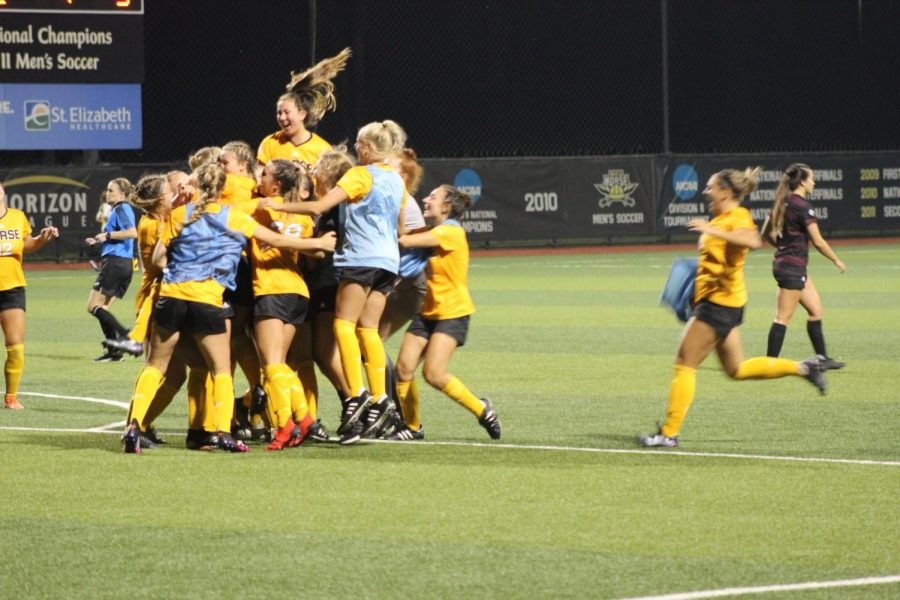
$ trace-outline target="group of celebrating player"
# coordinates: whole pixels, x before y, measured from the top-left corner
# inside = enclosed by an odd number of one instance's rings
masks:
[[[114,208],[103,231],[86,242],[103,244],[103,261],[87,307],[103,328],[107,352],[99,361],[121,360],[122,352],[147,356],[134,387],[122,445],[128,454],[162,443],[152,425],[185,383],[188,389],[188,448],[246,452],[248,440],[260,439],[271,452],[298,445],[307,439],[351,444],[365,437],[404,441],[424,439],[415,371],[422,362],[424,380],[469,410],[493,440],[501,438],[501,424],[492,403],[471,393],[447,368],[455,349],[464,344],[474,306],[467,285],[469,250],[460,220],[472,201],[467,193],[443,184],[423,199],[423,212],[412,197],[423,173],[401,127],[391,120],[369,123],[358,130],[355,159],[342,147],[334,148],[311,130],[335,103],[333,79],[351,56],[347,49],[293,77],[276,105],[279,130],[262,140],[256,153],[243,141],[202,149],[189,157],[191,172],[145,175],[133,186],[125,179],[112,180],[105,195]],[[724,170],[712,176],[704,192],[714,219],[691,221],[689,228],[701,234],[699,266],[689,275],[692,291],[679,308],[687,321],[678,351],[665,422],[655,434],[638,436],[640,445],[674,447],[695,392],[697,368],[714,348],[727,374],[736,379],[803,376],[825,393],[824,371],[845,366],[827,356],[821,327],[822,303],[806,271],[809,241],[844,272],[844,265],[821,235],[806,197],[815,185],[812,168],[795,163],[783,175],[773,212],[761,235],[740,201],[755,188],[758,169]],[[24,361],[25,298],[22,253],[36,250],[59,234],[50,226],[33,239],[24,214],[7,206],[0,186],[0,231],[4,236],[0,317],[7,349],[5,407],[22,408],[16,397]],[[776,318],[770,330],[768,356],[744,360],[738,328],[747,299],[742,268],[748,251],[762,246],[764,238],[777,247],[774,270],[779,287]],[[801,362],[778,359],[787,324],[799,302],[809,312],[808,331],[817,356]],[[131,244],[135,238],[144,267],[134,327],[129,331],[110,314],[108,304],[124,295],[131,277]],[[316,364],[334,387],[341,401],[340,422],[333,437],[319,420]],[[394,368],[382,342],[410,321]],[[235,398],[233,372],[239,364],[250,385],[246,393]],[[126,201],[144,213],[137,224],[114,207]]]

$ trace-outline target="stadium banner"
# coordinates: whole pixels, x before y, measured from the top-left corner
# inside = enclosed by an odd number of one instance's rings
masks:
[[[473,197],[473,206],[467,211],[463,223],[472,242],[478,244],[525,242],[553,243],[560,240],[583,240],[587,243],[605,243],[616,237],[653,234],[656,202],[653,157],[627,157],[485,159],[481,160],[425,159],[421,161],[425,171],[424,181],[418,195],[423,198],[436,186],[447,183],[466,191]]]
[[[100,204],[101,195],[110,180],[124,175],[122,169],[109,167],[78,168],[64,167],[58,168],[37,167],[0,170],[0,178],[6,193],[8,206],[25,212],[35,233],[45,226],[57,226],[61,235],[41,253],[34,255],[34,260],[46,260],[55,251],[57,259],[73,259],[86,257],[88,250],[83,240],[100,232],[100,224],[94,220]]]
[[[660,159],[660,192],[656,224],[658,233],[673,233],[684,230],[689,219],[709,216],[702,191],[711,175],[725,168],[762,167],[758,188],[744,202],[758,224],[762,223],[773,205],[775,191],[783,171],[792,163],[799,162],[810,165],[814,171],[816,186],[809,198],[823,232],[870,232],[874,235],[887,231],[900,229],[900,153],[859,153],[861,154],[696,156],[680,155]]]
[[[64,84],[0,84],[0,150],[103,149],[140,149],[142,144],[141,84],[96,84],[86,85]]]

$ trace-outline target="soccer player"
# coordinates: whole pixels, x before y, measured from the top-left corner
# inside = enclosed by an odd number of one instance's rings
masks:
[[[695,394],[697,369],[711,351],[716,350],[720,362],[727,375],[736,380],[778,378],[788,376],[805,377],[824,394],[826,385],[822,367],[816,358],[798,362],[779,358],[761,357],[744,360],[739,328],[748,296],[744,276],[744,264],[749,250],[761,248],[763,242],[749,211],[741,205],[742,199],[756,188],[758,174],[761,168],[741,170],[725,169],[711,176],[703,192],[708,202],[712,220],[694,219],[689,222],[689,230],[701,233],[698,271],[695,279],[694,310],[684,329],[675,362],[675,377],[670,386],[666,420],[656,434],[639,434],[638,441],[641,446],[675,447],[684,420]]]
[[[788,167],[782,176],[776,189],[774,205],[769,217],[763,227],[764,239],[776,247],[773,263],[773,274],[778,286],[776,301],[776,315],[768,334],[767,356],[779,357],[787,328],[799,302],[808,313],[807,332],[820,364],[827,369],[841,369],[845,363],[828,358],[822,326],[823,306],[818,292],[807,272],[810,242],[843,273],[846,267],[821,234],[814,211],[807,198],[816,186],[812,167],[798,163]]]
[[[472,201],[469,195],[449,185],[441,185],[423,200],[425,218],[433,227],[428,231],[403,235],[399,241],[403,248],[430,248],[435,252],[429,260],[429,275],[426,295],[419,314],[414,317],[404,336],[397,361],[397,394],[405,424],[382,439],[404,441],[424,439],[419,410],[419,394],[415,379],[416,368],[424,360],[423,375],[428,383],[470,411],[493,440],[501,438],[501,422],[490,400],[478,398],[456,377],[447,370],[455,349],[463,346],[466,340],[470,317],[475,311],[467,283],[469,251],[465,230],[459,220]]]
[[[332,110],[336,107],[336,102],[332,80],[345,66],[351,54],[350,49],[346,48],[336,56],[325,59],[302,73],[296,75],[292,73],[292,80],[286,85],[287,92],[279,97],[277,102],[276,119],[281,129],[263,139],[258,148],[257,159],[261,166],[276,158],[299,161],[314,165],[323,153],[332,149],[331,145],[311,130],[317,125],[327,111]]]
[[[278,450],[301,443],[315,424],[306,401],[306,395],[298,375],[287,363],[287,354],[298,327],[306,317],[309,301],[309,289],[298,267],[298,251],[276,248],[252,239],[250,247],[254,301],[253,310],[254,335],[264,373],[264,388],[268,397],[269,419],[276,432],[266,450]],[[298,202],[311,194],[312,183],[306,169],[298,162],[276,159],[265,165],[260,182],[260,191],[263,197],[268,198],[270,206],[258,209],[253,215],[260,225],[288,236],[310,238],[314,231],[313,220],[308,216],[276,212],[278,205],[286,202]]]
[[[132,184],[125,178],[116,178],[108,183],[106,191],[106,200],[111,206],[110,214],[103,231],[85,240],[88,245],[102,244],[101,255],[101,267],[92,288],[86,307],[87,311],[99,321],[105,340],[125,340],[129,331],[108,311],[115,299],[124,297],[133,277],[134,240],[137,236],[135,217],[131,207],[126,201],[132,190]],[[94,362],[118,362],[123,360],[122,351],[115,349],[108,349]]]
[[[230,311],[224,304],[223,291],[234,287],[238,261],[247,239],[253,237],[271,246],[301,250],[333,250],[334,236],[306,239],[284,236],[261,226],[247,214],[216,202],[227,180],[220,165],[202,166],[195,172],[199,196],[190,203],[174,209],[160,236],[152,258],[158,267],[165,269],[158,302],[154,310],[153,325],[147,362],[137,378],[132,399],[132,417],[124,436],[125,453],[140,453],[140,425],[161,383],[181,333],[190,335],[196,340],[207,363],[213,382],[214,406],[219,447],[228,451],[247,452],[246,446],[234,440],[230,433],[234,405],[228,323]]]
[[[22,265],[23,254],[38,251],[49,241],[58,237],[59,233],[56,227],[49,226],[42,229],[37,237],[31,237],[32,229],[28,219],[24,212],[8,207],[4,188],[0,181],[0,327],[3,333],[6,352],[4,367],[5,387],[4,408],[18,410],[25,408],[16,399],[25,361],[24,349],[26,298],[25,292],[26,282]]]
[[[359,130],[355,147],[361,165],[351,168],[323,198],[314,201],[284,205],[281,210],[303,214],[321,215],[344,202],[347,214],[342,245],[333,258],[339,279],[335,313],[334,331],[341,357],[343,372],[353,396],[343,402],[341,424],[338,430],[343,443],[351,443],[381,428],[396,408],[386,394],[385,353],[378,331],[387,293],[392,289],[399,267],[398,230],[402,229],[402,210],[406,200],[405,186],[399,174],[390,167],[387,160],[405,147],[406,134],[395,121],[386,120],[367,124]],[[363,353],[370,391],[363,386],[361,360]],[[367,416],[363,424],[359,418],[365,411]]]

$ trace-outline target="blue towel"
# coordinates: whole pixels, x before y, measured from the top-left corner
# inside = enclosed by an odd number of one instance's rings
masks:
[[[679,258],[674,260],[659,303],[664,304],[671,308],[680,321],[685,322],[690,318],[692,311],[691,305],[695,288],[695,279],[698,267],[698,258]]]

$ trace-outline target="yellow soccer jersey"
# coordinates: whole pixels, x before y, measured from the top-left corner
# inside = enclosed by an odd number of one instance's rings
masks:
[[[230,174],[226,174],[226,181],[219,198],[219,204],[226,206],[232,206],[249,215],[254,214],[258,201],[256,183],[254,179],[248,176]]]
[[[695,303],[703,300],[729,307],[743,307],[747,302],[748,296],[746,288],[743,268],[749,248],[728,244],[725,240],[704,233],[700,238],[700,247],[699,264],[695,284]],[[710,224],[724,231],[733,231],[741,229],[757,229],[749,211],[743,207],[739,207],[713,218]]]
[[[270,135],[263,139],[259,146],[257,156],[258,161],[264,165],[274,159],[283,159],[304,162],[315,165],[321,155],[331,150],[333,146],[315,133],[304,143],[296,146],[282,131]]]
[[[152,254],[160,235],[160,231],[165,224],[151,214],[144,214],[139,221],[137,229],[137,237],[140,255],[144,270],[140,286],[135,298],[135,307],[139,311],[145,298],[153,293],[153,285],[162,276],[162,271],[152,264]]]
[[[191,281],[175,283],[162,283],[160,289],[160,296],[176,298],[191,301],[205,303],[220,307],[223,305],[223,297],[224,287],[213,279],[209,279],[202,281]],[[180,206],[172,211],[168,221],[160,232],[160,239],[167,248],[184,227],[186,219],[186,206]],[[259,225],[251,216],[238,210],[229,210],[226,227],[230,230],[240,233],[249,239]],[[211,203],[206,206],[206,212],[217,213],[222,210],[222,205]]]
[[[298,251],[274,248],[251,238],[251,259],[253,270],[252,280],[255,297],[272,294],[298,294],[308,298],[309,294],[308,287],[298,267]],[[280,212],[271,208],[266,208],[255,211],[254,218],[262,226],[285,235],[300,238],[310,238],[314,231],[314,222],[310,216]],[[270,199],[276,204],[283,203],[285,199],[276,196]]]
[[[25,240],[30,236],[32,229],[25,213],[17,209],[7,208],[5,213],[0,219],[0,291],[4,291],[18,287],[24,287],[26,283],[22,264]]]
[[[429,261],[430,274],[427,284],[427,290],[420,313],[425,319],[442,320],[462,317],[472,314],[475,310],[467,284],[467,272],[469,260],[469,249],[464,228],[458,224],[445,224],[432,228],[431,232],[439,241],[439,246],[435,248],[434,255]]]

